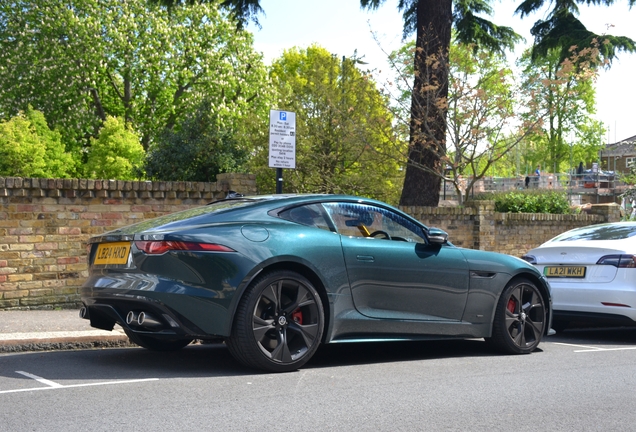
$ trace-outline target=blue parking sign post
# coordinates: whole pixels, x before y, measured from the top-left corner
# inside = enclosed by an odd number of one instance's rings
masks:
[[[276,168],[276,194],[282,193],[283,177],[282,172],[283,168],[295,169],[296,155],[295,156],[296,122],[295,112],[275,110],[270,110],[269,141],[269,167]]]

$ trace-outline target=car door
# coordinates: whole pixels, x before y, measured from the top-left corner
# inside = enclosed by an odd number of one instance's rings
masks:
[[[468,264],[459,249],[449,245],[434,245],[428,243],[422,226],[389,209],[367,204],[344,202],[323,204],[339,232],[353,299],[356,309],[364,315],[372,318],[403,319],[434,321],[447,320],[460,321],[465,307],[469,286]]]

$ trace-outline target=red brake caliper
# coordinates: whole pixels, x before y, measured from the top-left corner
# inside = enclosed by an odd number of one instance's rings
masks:
[[[511,298],[510,298],[507,305],[507,308],[510,313],[515,313],[517,303],[515,299]]]
[[[302,325],[303,323],[303,317],[302,312],[299,307],[299,309],[296,309],[292,314],[292,318],[297,324]]]

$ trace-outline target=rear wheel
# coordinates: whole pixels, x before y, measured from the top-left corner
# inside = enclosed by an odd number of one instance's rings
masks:
[[[319,346],[324,326],[324,313],[320,296],[309,280],[297,273],[289,271],[274,271],[258,278],[246,291],[238,306],[230,338],[226,342],[231,353],[237,360],[249,367],[274,372],[282,372],[296,370],[306,363],[313,355]]]
[[[545,331],[546,319],[546,312],[543,298],[539,290],[534,283],[526,279],[517,279],[509,284],[504,290],[498,302],[493,323],[492,337],[488,341],[497,349],[502,352],[515,354],[530,353],[538,346]]]
[[[130,341],[144,348],[154,351],[163,351],[163,352],[180,350],[192,342],[192,339],[165,339],[144,335],[138,334],[126,329],[124,330]]]

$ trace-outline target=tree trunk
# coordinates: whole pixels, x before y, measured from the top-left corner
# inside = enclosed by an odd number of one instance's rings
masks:
[[[439,202],[441,178],[443,172],[442,159],[446,153],[446,122],[448,87],[448,55],[450,47],[452,20],[452,0],[419,0],[417,6],[417,35],[414,62],[415,75],[412,96],[410,131],[409,156],[400,203],[404,206],[437,206]]]

